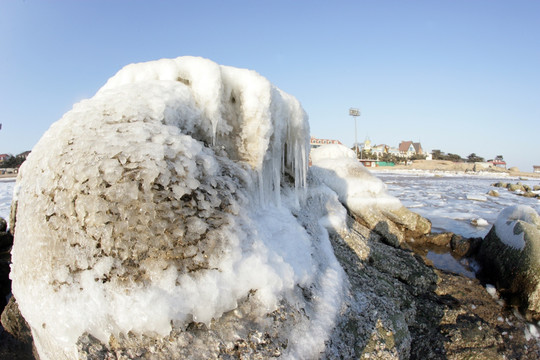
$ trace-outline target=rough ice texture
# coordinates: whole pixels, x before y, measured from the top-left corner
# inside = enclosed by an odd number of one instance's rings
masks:
[[[516,233],[514,230],[518,220],[533,224],[540,223],[538,219],[539,216],[534,209],[529,206],[523,205],[516,205],[505,208],[501,211],[494,225],[497,236],[503,243],[517,250],[523,250],[526,246],[523,232]]]
[[[359,212],[363,209],[370,207],[385,208],[395,209],[401,206],[400,201],[387,193],[385,184],[379,179],[371,174],[362,164],[357,161],[354,151],[342,145],[336,144],[328,144],[312,150],[311,154],[312,166],[311,170],[329,187],[339,195],[339,199],[353,212]]]
[[[289,342],[283,355],[296,358],[311,358],[323,350],[342,300],[343,272],[335,258],[326,232],[318,222],[330,227],[344,225],[344,212],[331,193],[324,195],[337,211],[322,211],[319,218],[309,218],[316,230],[308,232],[295,216],[306,197],[307,152],[309,144],[308,118],[297,100],[278,89],[253,71],[221,66],[202,58],[184,57],[125,66],[91,99],[79,102],[44,134],[19,172],[16,201],[16,229],[12,269],[13,291],[21,310],[30,325],[41,359],[77,358],[77,342],[89,335],[106,344],[113,337],[121,339],[132,333],[161,338],[186,328],[189,324],[205,324],[219,330],[219,321],[242,304],[246,319],[261,319],[286,305],[301,311],[294,322],[279,331]],[[218,336],[235,339],[230,329]],[[301,289],[309,289],[309,298]]]

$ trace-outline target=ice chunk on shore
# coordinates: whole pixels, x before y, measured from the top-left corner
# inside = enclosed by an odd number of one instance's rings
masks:
[[[486,219],[480,218],[474,218],[471,220],[471,224],[474,226],[482,227],[490,225],[489,224]]]
[[[487,201],[487,197],[483,195],[475,194],[467,194],[466,196],[467,200],[471,200],[484,202]]]
[[[354,212],[366,207],[397,208],[401,206],[400,201],[387,193],[385,184],[379,179],[371,174],[356,158],[356,154],[350,149],[342,145],[336,144],[328,144],[312,150],[311,155],[312,165],[311,169],[316,176],[321,179],[324,183],[338,194],[340,200],[350,209]]]

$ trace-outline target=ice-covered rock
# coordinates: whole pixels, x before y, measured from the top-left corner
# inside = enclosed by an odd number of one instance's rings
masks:
[[[125,66],[93,98],[79,102],[44,134],[20,170],[13,207],[16,226],[12,268],[13,292],[30,327],[41,359],[70,359],[97,348],[92,344],[101,343],[103,351],[137,354],[141,351],[154,358],[169,358],[171,353],[188,357],[193,354],[210,358],[233,351],[239,339],[258,345],[261,353],[311,359],[323,350],[343,301],[344,285],[343,272],[333,254],[326,231],[318,220],[330,227],[342,222],[338,202],[333,201],[336,211],[324,208],[300,224],[297,213],[306,199],[307,152],[309,144],[308,118],[297,100],[252,71],[223,66],[201,58],[183,57]],[[332,203],[331,191],[319,195]]]
[[[385,184],[378,178],[374,176],[357,160],[354,152],[343,145],[333,144],[328,144],[312,150],[311,154],[312,166],[310,170],[313,174],[339,195],[339,199],[356,217],[361,223],[382,236],[385,241],[393,246],[399,246],[411,238],[422,236],[430,232],[432,224],[426,219],[402,206],[400,201],[387,193]]]
[[[528,317],[536,320],[540,319],[540,217],[532,207],[521,205],[517,205],[506,208],[501,212],[492,228],[482,242],[478,256],[483,266],[483,273],[490,280],[497,284],[497,288],[505,295],[515,298],[518,302],[521,309],[526,313]]]
[[[375,208],[396,209],[402,206],[400,201],[387,193],[385,184],[378,178],[372,175],[356,158],[356,154],[350,149],[342,145],[336,144],[328,144],[311,150],[311,156],[312,164],[311,171],[339,195],[340,201],[346,205],[353,212],[359,212],[363,209],[368,208]]]

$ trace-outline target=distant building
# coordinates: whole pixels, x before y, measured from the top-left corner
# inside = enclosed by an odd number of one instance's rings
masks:
[[[421,145],[419,142],[415,143],[411,141],[402,141],[399,145],[398,149],[399,149],[400,156],[408,158],[414,155],[423,155],[424,153]]]
[[[500,159],[497,159],[493,160],[488,160],[487,162],[492,164],[493,165],[497,167],[505,168],[506,170],[506,165],[507,165],[505,161]]]
[[[540,173],[540,165],[534,165],[533,168],[533,172],[536,173]]]
[[[5,161],[9,156],[10,158],[10,155],[6,154],[0,154],[0,163]]]
[[[343,144],[338,140],[324,139],[320,139],[313,137],[311,137],[310,142],[311,149],[317,148],[323,145],[328,144]]]
[[[26,151],[22,153],[17,155],[17,157],[23,158],[26,159],[31,152],[32,151]]]

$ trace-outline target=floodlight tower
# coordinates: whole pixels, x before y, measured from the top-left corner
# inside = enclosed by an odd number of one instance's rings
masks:
[[[350,108],[349,111],[349,115],[353,116],[353,117],[355,121],[355,141],[356,155],[358,159],[358,151],[357,132],[357,122],[356,120],[361,114],[358,108]]]

